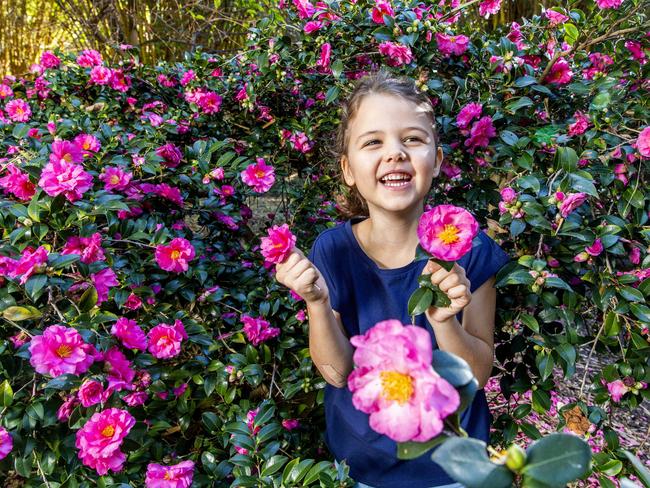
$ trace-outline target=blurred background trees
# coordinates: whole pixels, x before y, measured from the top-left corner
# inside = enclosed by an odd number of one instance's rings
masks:
[[[8,74],[21,75],[28,71],[31,64],[37,62],[39,54],[47,49],[77,50],[88,48],[98,49],[108,60],[120,44],[129,44],[140,48],[141,61],[152,64],[160,60],[172,61],[181,58],[184,53],[200,46],[209,51],[235,51],[244,45],[246,28],[278,6],[278,0],[10,0],[0,0],[0,75]],[[543,8],[558,4],[561,0],[504,0],[501,12],[488,20],[481,19],[476,12],[462,21],[479,23],[481,28],[488,30],[537,13]]]

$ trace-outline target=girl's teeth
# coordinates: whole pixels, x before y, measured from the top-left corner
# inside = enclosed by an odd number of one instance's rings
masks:
[[[389,180],[384,183],[385,186],[396,187],[404,186],[408,184],[408,181],[404,180],[399,181],[401,180],[391,181]]]

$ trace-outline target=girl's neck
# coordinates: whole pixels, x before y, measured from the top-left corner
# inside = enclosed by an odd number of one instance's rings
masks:
[[[415,250],[418,244],[417,231],[418,223],[422,210],[411,215],[398,215],[381,213],[377,215],[373,215],[353,227],[355,237],[366,254],[382,268],[396,268],[404,266],[412,262],[415,256]]]

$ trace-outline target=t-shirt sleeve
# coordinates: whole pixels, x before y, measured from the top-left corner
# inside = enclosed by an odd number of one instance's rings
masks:
[[[322,275],[327,285],[329,291],[330,303],[334,310],[340,311],[339,304],[339,297],[337,287],[333,278],[334,262],[333,264],[334,253],[330,246],[327,245],[328,239],[321,234],[314,242],[307,258],[315,265]]]
[[[494,275],[506,264],[511,260],[508,254],[502,250],[498,244],[484,232],[482,230],[479,234],[480,245],[474,246],[469,254],[469,260],[465,267],[467,276],[471,283],[470,291],[473,292],[486,282],[490,277]]]

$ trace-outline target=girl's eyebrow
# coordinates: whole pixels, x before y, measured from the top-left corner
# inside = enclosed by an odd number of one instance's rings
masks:
[[[361,139],[366,136],[374,134],[383,133],[383,131],[377,130],[371,130],[373,131],[368,131],[364,133],[357,137],[356,141],[358,142]],[[422,132],[428,135],[428,131],[422,127],[418,126],[410,126],[403,129],[405,131],[413,130],[417,130]]]

